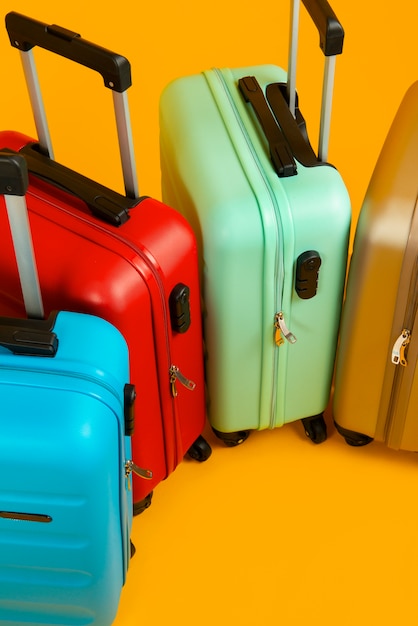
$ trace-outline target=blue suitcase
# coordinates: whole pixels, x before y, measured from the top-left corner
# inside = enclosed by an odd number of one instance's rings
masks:
[[[30,319],[0,318],[0,570],[0,624],[81,626],[86,625],[108,626],[114,621],[131,556],[132,497],[130,489],[130,473],[136,469],[130,458],[135,390],[129,383],[128,349],[125,340],[113,325],[93,315],[64,312],[52,313],[47,320],[41,319],[41,303],[27,218],[24,194],[28,178],[23,157],[0,153],[0,185],[5,197],[25,301]]]

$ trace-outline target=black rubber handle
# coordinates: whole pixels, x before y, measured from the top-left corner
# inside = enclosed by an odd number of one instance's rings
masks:
[[[18,154],[0,151],[0,193],[3,195],[25,196],[28,186],[28,171],[26,162],[24,157]]]
[[[143,198],[132,199],[118,193],[90,179],[42,154],[37,143],[29,143],[21,149],[21,153],[25,158],[30,173],[65,191],[74,195],[79,199],[83,200],[93,214],[100,219],[115,226],[122,226],[129,218],[129,210],[138,205]]]
[[[48,25],[16,12],[11,12],[6,15],[5,21],[11,45],[22,51],[29,51],[36,45],[96,71],[102,75],[105,86],[117,92],[123,92],[132,85],[130,62],[122,56],[83,39],[79,34],[56,25]]]
[[[254,76],[247,76],[239,79],[238,84],[240,90],[246,102],[251,104],[261,125],[269,145],[270,155],[271,161],[276,172],[279,177],[293,176],[297,173],[297,169],[295,161],[282,132],[271,112],[260,85]]]
[[[0,345],[15,354],[31,356],[55,357],[58,347],[58,340],[57,335],[53,331],[57,315],[57,311],[53,311],[46,320],[23,319],[0,317]]]
[[[298,107],[298,99],[296,94],[295,118],[291,113],[288,104],[285,83],[272,83],[266,86],[266,97],[272,111],[280,126],[295,159],[306,167],[321,166],[325,165],[326,163],[319,161],[311,145],[307,134],[305,121]]]
[[[302,0],[308,12],[316,26],[319,32],[320,38],[320,47],[325,56],[333,56],[342,53],[344,36],[344,31],[342,26],[327,0]]]

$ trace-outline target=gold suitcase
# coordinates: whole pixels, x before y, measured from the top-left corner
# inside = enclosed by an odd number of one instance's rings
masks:
[[[395,117],[380,154],[365,197],[356,231],[341,325],[340,342],[337,359],[333,411],[336,428],[350,445],[364,445],[373,440],[384,442],[389,448],[418,451],[418,376],[417,372],[418,330],[417,314],[418,300],[418,81],[408,89]]]

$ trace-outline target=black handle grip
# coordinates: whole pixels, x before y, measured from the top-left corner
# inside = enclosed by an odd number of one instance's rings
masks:
[[[344,36],[344,31],[342,26],[327,0],[302,0],[308,12],[316,26],[319,32],[320,38],[320,47],[325,56],[333,56],[342,53]]]
[[[280,126],[295,159],[306,167],[322,166],[326,163],[318,159],[309,141],[307,133],[305,121],[298,106],[298,98],[296,93],[295,110],[295,118],[291,113],[288,105],[286,89],[287,85],[284,83],[272,83],[266,86],[266,97],[272,111]]]
[[[24,157],[18,154],[1,151],[0,154],[0,193],[3,195],[25,196],[28,186],[28,174],[27,165]]]
[[[116,226],[122,226],[129,218],[129,210],[138,204],[144,198],[132,199],[118,193],[90,179],[42,154],[37,143],[30,143],[22,148],[21,153],[25,156],[29,172],[30,173],[71,194],[84,201],[92,213],[101,220]]]
[[[48,25],[16,12],[9,12],[5,19],[11,45],[22,51],[29,51],[35,46],[41,47],[100,73],[103,77],[105,86],[117,92],[123,92],[132,85],[130,62],[124,57],[83,39],[79,34],[56,25]]]
[[[55,357],[58,347],[58,339],[56,333],[52,332],[56,320],[57,312],[52,312],[47,320],[40,320],[24,319],[0,317],[0,345],[15,354],[31,356]]]
[[[293,176],[297,173],[297,169],[295,161],[282,132],[271,112],[259,83],[254,76],[247,76],[239,79],[238,84],[240,90],[246,102],[251,104],[261,125],[269,145],[270,155],[271,161],[276,172],[279,177]]]

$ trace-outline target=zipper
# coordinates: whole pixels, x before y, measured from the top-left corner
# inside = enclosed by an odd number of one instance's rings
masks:
[[[418,306],[418,257],[417,255],[413,268],[408,295],[405,315],[403,329],[397,338],[392,348],[391,361],[396,367],[393,379],[392,389],[387,413],[386,424],[386,439],[391,431],[391,425],[394,419],[403,377],[404,369],[408,365],[407,356],[407,349],[412,337],[414,329],[414,322],[417,314]]]
[[[283,311],[275,314],[275,320],[274,324],[275,328],[275,342],[278,347],[283,344],[285,339],[292,344],[296,343],[297,339],[295,335],[289,330],[285,322]]]
[[[405,356],[405,352],[410,341],[411,337],[411,331],[405,328],[404,328],[400,336],[396,340],[392,350],[392,363],[396,365],[407,366],[407,361]]]
[[[393,346],[391,359],[393,364],[405,367],[407,366],[406,352],[412,336],[413,326],[418,307],[418,255],[415,260],[408,296],[405,317],[402,331],[396,340]]]
[[[296,343],[296,336],[288,329],[284,319],[283,307],[285,274],[284,270],[285,264],[283,227],[275,194],[269,180],[264,171],[259,158],[248,133],[242,120],[226,81],[221,71],[215,67],[213,71],[217,77],[229,102],[239,127],[247,145],[250,153],[266,189],[271,201],[275,216],[276,234],[276,251],[274,275],[274,300],[276,303],[276,313],[274,317],[273,324],[275,347],[278,348],[284,343],[283,337],[291,344]],[[275,349],[273,355],[273,379],[271,397],[269,428],[274,428],[276,424],[279,359],[279,351]]]
[[[178,367],[174,365],[172,365],[169,370],[170,374],[171,393],[174,398],[177,397],[178,393],[176,385],[177,381],[181,383],[185,388],[191,391],[195,389],[196,385],[193,381],[184,376]]]
[[[132,473],[136,474],[138,476],[143,479],[148,480],[152,480],[153,474],[151,470],[141,468],[131,460],[127,460],[125,463],[125,476],[128,481],[128,490],[131,490],[131,482],[130,478]]]
[[[413,268],[408,295],[403,330],[395,342],[392,351],[392,362],[396,365],[401,365],[405,367],[407,364],[405,353],[410,342],[413,328],[412,330],[418,307],[418,257],[417,255]]]

